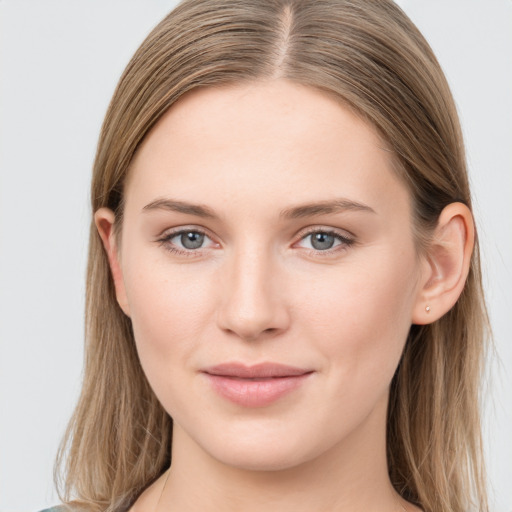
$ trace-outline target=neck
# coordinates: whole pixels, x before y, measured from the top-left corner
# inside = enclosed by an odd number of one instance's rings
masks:
[[[340,443],[313,459],[304,461],[292,467],[269,471],[244,469],[228,465],[212,457],[197,444],[179,425],[175,424],[173,434],[172,465],[158,511],[173,510],[181,512],[226,512],[243,510],[247,512],[260,512],[269,508],[283,512],[300,512],[331,511],[402,512],[400,501],[390,482],[387,469],[385,429],[387,399],[384,400],[362,424]]]

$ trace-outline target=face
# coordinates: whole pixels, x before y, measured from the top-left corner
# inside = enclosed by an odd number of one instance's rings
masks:
[[[421,282],[421,261],[414,246],[410,194],[393,172],[392,154],[374,130],[349,110],[315,89],[281,81],[195,90],[179,100],[146,138],[134,161],[126,187],[126,202],[116,282],[119,303],[131,318],[141,364],[156,395],[172,417],[180,436],[217,460],[233,466],[258,469],[291,467],[353,443],[368,443],[384,435],[387,394],[408,333]]]

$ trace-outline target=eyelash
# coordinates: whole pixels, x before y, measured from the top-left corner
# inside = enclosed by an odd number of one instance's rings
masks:
[[[301,234],[300,240],[302,240],[313,234],[320,233],[333,236],[341,243],[333,248],[322,251],[317,249],[306,249],[309,255],[313,255],[315,257],[330,257],[337,256],[337,253],[348,248],[354,244],[355,240],[339,233],[336,231],[331,229],[311,228],[311,229]],[[170,240],[181,234],[188,233],[197,233],[210,238],[206,232],[198,228],[191,229],[178,229],[167,234],[163,237],[157,240],[165,249],[172,253],[187,257],[196,257],[201,248],[195,249],[181,250],[170,244]]]

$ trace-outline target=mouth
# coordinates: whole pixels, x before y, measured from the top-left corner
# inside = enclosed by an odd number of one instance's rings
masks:
[[[314,372],[313,370],[274,363],[262,363],[257,365],[249,366],[239,363],[226,363],[207,368],[202,371],[210,383],[214,391],[222,397],[238,405],[246,407],[264,407],[297,390],[303,385]]]

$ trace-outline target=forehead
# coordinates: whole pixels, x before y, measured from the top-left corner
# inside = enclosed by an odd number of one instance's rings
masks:
[[[134,190],[150,202],[156,195],[181,194],[215,202],[214,192],[222,195],[222,200],[230,202],[260,200],[281,193],[298,202],[344,195],[363,202],[380,201],[383,189],[395,193],[407,202],[408,194],[393,170],[393,155],[375,129],[335,99],[319,90],[282,80],[196,89],[186,94],[171,107],[145,139],[133,161],[131,174],[127,186],[127,201]]]
[[[381,148],[386,148],[387,144],[379,135],[376,129],[356,115],[351,108],[345,105],[332,94],[283,79],[197,88],[184,94],[164,115],[150,133],[146,137],[143,146],[151,139],[153,144],[167,138],[166,143],[171,142],[168,137],[172,135],[184,139],[191,144],[200,144],[204,141],[197,138],[206,135],[211,143],[216,136],[215,143],[219,145],[226,144],[232,149],[249,135],[258,136],[267,143],[271,139],[281,147],[287,142],[291,142],[302,137],[313,141],[314,136],[346,135],[341,132],[347,129],[354,135],[367,142]],[[280,130],[286,125],[286,133]]]

